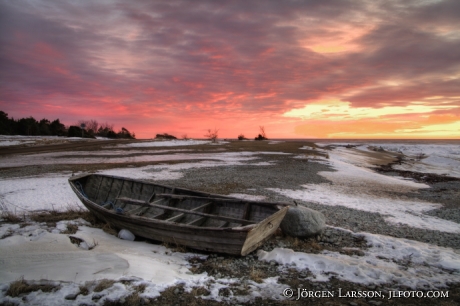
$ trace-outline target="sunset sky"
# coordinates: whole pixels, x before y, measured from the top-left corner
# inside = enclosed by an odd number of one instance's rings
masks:
[[[118,131],[122,126],[135,133],[137,138],[152,138],[159,132],[202,139],[207,129],[218,129],[220,138],[235,138],[240,134],[253,139],[259,132],[259,126],[264,126],[268,138],[460,138],[460,0],[371,0],[225,1],[207,0],[201,1],[29,0],[0,0],[0,109],[15,119],[32,116],[36,119],[59,119],[68,126],[82,119],[112,123]]]

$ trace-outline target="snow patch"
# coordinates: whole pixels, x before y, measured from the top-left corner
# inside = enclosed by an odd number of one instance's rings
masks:
[[[328,281],[333,275],[342,280],[367,285],[373,284],[377,285],[393,283],[415,289],[434,289],[446,287],[449,282],[460,282],[460,259],[458,251],[453,250],[406,239],[400,239],[387,236],[364,233],[355,234],[365,237],[370,248],[364,251],[365,256],[348,256],[336,252],[324,251],[320,254],[310,254],[299,252],[295,252],[291,249],[277,248],[269,252],[259,250],[257,254],[260,260],[267,261],[275,261],[282,265],[281,268],[293,267],[301,271],[307,269],[314,275],[308,278],[315,281]]]

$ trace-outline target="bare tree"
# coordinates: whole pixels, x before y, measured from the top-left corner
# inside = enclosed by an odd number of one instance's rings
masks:
[[[99,125],[97,121],[93,119],[92,119],[87,122],[86,127],[87,131],[88,131],[92,130],[95,134],[98,131]]]
[[[203,135],[208,139],[209,139],[213,142],[216,142],[218,137],[218,130],[214,128],[214,130],[208,129],[207,134]]]
[[[84,130],[88,132],[92,131],[93,133],[97,133],[98,129],[99,129],[99,125],[97,121],[93,119],[89,120],[79,120],[77,124],[77,126],[82,126],[83,123],[84,127]]]
[[[256,139],[254,140],[267,140],[266,134],[265,132],[265,128],[263,126],[259,126],[259,131],[260,131],[258,136],[254,138]]]
[[[260,134],[262,137],[266,139],[267,138],[266,135],[264,126],[259,126]]]

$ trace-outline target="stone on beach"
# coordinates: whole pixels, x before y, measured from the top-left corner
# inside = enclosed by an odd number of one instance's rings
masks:
[[[118,233],[118,237],[121,239],[130,241],[134,241],[135,239],[135,235],[128,230],[124,229],[123,229]]]
[[[314,236],[322,232],[326,225],[325,221],[326,219],[324,215],[320,212],[311,209],[306,207],[301,207],[290,207],[288,211],[280,225],[280,227],[284,233],[290,236],[297,237],[309,237]]]

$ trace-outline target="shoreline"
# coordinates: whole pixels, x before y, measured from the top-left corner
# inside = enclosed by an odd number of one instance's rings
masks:
[[[339,205],[326,205],[328,198],[321,199],[321,195],[331,196],[333,190],[340,190],[342,199],[376,201],[380,198],[395,203],[428,203],[439,203],[443,206],[428,210],[413,211],[415,217],[426,215],[458,224],[460,220],[459,208],[454,199],[460,192],[460,180],[456,179],[445,182],[435,182],[416,173],[413,178],[419,178],[428,188],[419,188],[423,184],[402,180],[399,171],[387,171],[386,181],[367,172],[379,173],[378,169],[361,171],[359,167],[349,165],[341,170],[328,159],[327,154],[336,163],[345,156],[340,150],[324,151],[313,146],[300,151],[298,143],[281,144],[255,144],[256,148],[250,148],[250,144],[242,144],[242,151],[236,144],[210,146],[202,145],[193,147],[193,151],[186,151],[195,158],[188,160],[166,160],[153,163],[129,163],[122,167],[118,164],[87,164],[73,165],[65,164],[65,160],[73,157],[61,157],[62,163],[51,165],[39,165],[9,168],[0,167],[0,180],[7,182],[27,177],[52,177],[57,173],[71,175],[74,170],[133,173],[137,171],[153,178],[155,182],[214,193],[264,197],[268,201],[295,202],[325,213],[328,226],[321,236],[310,239],[291,239],[280,234],[275,235],[260,250],[269,253],[275,250],[290,248],[306,254],[316,255],[329,260],[325,254],[342,254],[344,260],[353,262],[353,258],[368,257],[381,262],[374,254],[372,245],[381,239],[390,245],[412,241],[418,250],[425,248],[424,244],[456,250],[457,254],[460,247],[459,233],[420,228],[389,222],[388,215],[377,211],[367,211]],[[290,265],[271,261],[263,262],[255,252],[246,257],[240,258],[210,254],[200,254],[198,258],[189,260],[186,268],[195,276],[205,272],[211,283],[201,284],[198,291],[206,293],[190,293],[190,285],[168,285],[157,298],[147,298],[152,305],[175,302],[174,296],[182,296],[184,301],[200,296],[199,301],[220,304],[263,304],[263,300],[276,300],[282,304],[289,301],[281,297],[275,298],[267,293],[268,288],[279,290],[283,284],[293,288],[303,285],[316,290],[364,290],[381,289],[388,293],[393,289],[405,289],[400,285],[364,285],[334,277],[327,283],[311,280],[312,274],[290,269]],[[460,299],[460,293],[457,289],[460,283],[460,275],[457,282],[448,281],[449,290]],[[141,150],[138,156],[155,153],[164,155],[159,148]],[[332,303],[355,301],[353,297],[337,299],[324,299]],[[401,260],[394,264],[409,268],[417,263]],[[236,278],[240,284],[223,284],[222,279]],[[322,203],[308,200],[310,193],[315,195]],[[353,177],[352,185],[346,189],[348,179],[342,175]],[[294,190],[303,191],[301,200],[295,196]],[[256,292],[266,294],[258,301]],[[174,149],[165,154],[175,154],[179,152]],[[277,280],[271,285],[270,279],[277,276]],[[95,151],[111,149],[102,146]],[[14,229],[13,236],[17,235],[21,230]],[[195,254],[201,253],[193,250],[186,250]],[[130,155],[133,149],[129,148],[126,153]],[[241,296],[242,301],[231,296]],[[76,299],[83,302],[85,296]],[[240,152],[254,152],[247,155]],[[133,287],[138,283],[130,281]],[[146,293],[139,293],[141,299]],[[218,156],[227,156],[223,160]],[[154,285],[147,283],[148,288]],[[261,276],[255,277],[258,272]]]

